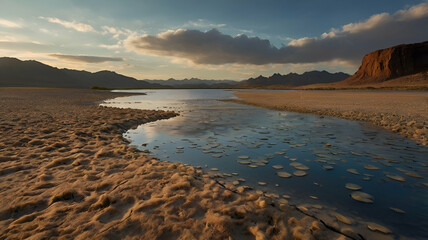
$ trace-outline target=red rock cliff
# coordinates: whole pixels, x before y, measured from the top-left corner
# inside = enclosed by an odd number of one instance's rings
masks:
[[[384,82],[384,81],[399,77],[426,71],[428,71],[428,41],[425,42],[405,45],[405,44],[396,46],[389,48],[375,51],[366,55],[363,60],[361,65],[356,73],[342,82],[343,83],[351,85],[359,85]]]

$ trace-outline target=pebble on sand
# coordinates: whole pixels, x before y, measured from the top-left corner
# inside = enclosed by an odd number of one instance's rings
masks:
[[[274,193],[268,193],[270,194],[266,193],[265,196],[269,198],[273,198],[271,199],[275,198],[278,199],[279,197],[279,195]]]
[[[282,171],[283,172],[277,172],[277,175],[282,178],[290,178],[292,175],[290,173]]]
[[[370,222],[366,224],[368,225],[367,226],[370,230],[374,231],[378,231],[385,234],[391,234],[392,232],[391,230],[383,226],[376,223]]]
[[[416,173],[408,171],[404,172],[405,175],[415,178],[421,178],[422,180],[423,177]]]
[[[346,171],[353,174],[359,175],[359,172],[355,169],[347,169]]]
[[[300,205],[296,207],[298,208],[296,209],[298,209],[303,212],[308,212],[308,208],[304,207],[306,206]]]
[[[387,177],[394,180],[401,182],[405,182],[407,180],[403,177],[398,175],[392,174],[386,174],[386,178]]]
[[[356,191],[362,189],[362,187],[356,184],[350,183],[346,183],[345,188],[349,189],[350,190]]]
[[[271,167],[277,170],[285,168],[281,165],[274,165]]]
[[[359,191],[356,191],[351,193],[351,196],[354,200],[366,203],[373,203],[373,196],[367,193]]]
[[[329,165],[323,165],[322,168],[324,170],[331,170],[335,168]]]
[[[246,160],[240,160],[242,161],[238,161],[238,163],[246,165],[251,164],[251,162]]]
[[[380,168],[370,164],[366,165],[363,167],[368,170],[379,170]]]
[[[349,152],[352,154],[358,156],[363,156],[363,154],[352,151]]]
[[[295,169],[302,170],[309,170],[309,167],[306,166],[302,164],[294,166]]]
[[[403,214],[406,213],[404,210],[397,208],[391,207],[389,208],[395,212]]]
[[[338,213],[335,213],[335,218],[336,216],[337,220],[343,223],[350,225],[352,224],[352,221],[348,218]]]
[[[301,177],[306,175],[308,174],[304,171],[299,170],[295,171],[292,173],[296,176]]]

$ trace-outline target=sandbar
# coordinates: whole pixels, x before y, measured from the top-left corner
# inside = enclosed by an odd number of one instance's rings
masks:
[[[333,116],[353,120],[365,121],[398,133],[411,139],[422,145],[428,145],[428,92],[394,91],[346,91],[335,90],[331,91],[300,91],[278,92],[236,92],[235,94],[239,99],[232,101],[271,109]]]

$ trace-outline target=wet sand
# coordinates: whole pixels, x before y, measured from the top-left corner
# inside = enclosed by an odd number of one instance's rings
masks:
[[[392,92],[370,91],[339,91],[310,91],[288,92],[236,92],[235,95],[241,99],[231,101],[279,110],[326,115],[354,120],[366,121],[393,131],[414,140],[423,145],[428,145],[428,94],[421,92]]]
[[[333,217],[328,222],[328,227],[322,222],[305,214],[307,208],[290,206],[278,196],[256,193],[243,187],[238,187],[219,177],[219,173],[205,172],[194,167],[177,163],[163,162],[149,156],[128,145],[122,134],[126,130],[144,123],[175,116],[173,112],[111,108],[101,107],[94,103],[101,100],[126,95],[101,91],[61,89],[34,89],[0,88],[0,239],[215,239],[350,239],[339,231],[354,239],[361,239],[352,227]],[[366,239],[393,239],[392,235],[380,233],[377,229],[364,235]]]

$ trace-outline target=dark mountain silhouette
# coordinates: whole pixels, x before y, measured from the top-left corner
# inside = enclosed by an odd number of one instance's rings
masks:
[[[363,59],[361,65],[356,73],[342,82],[338,83],[339,84],[354,86],[357,85],[378,84],[389,80],[411,75],[415,75],[415,80],[419,76],[425,75],[428,70],[428,41],[424,42],[411,44],[404,44],[385,49],[377,50],[366,55]],[[424,80],[428,83],[428,78]],[[409,80],[409,76],[405,79]]]
[[[109,71],[101,71],[93,73],[85,71],[66,69],[59,69],[33,60],[29,61],[24,61],[14,58],[4,57],[0,59],[0,87],[42,87],[65,88],[89,88],[95,86],[107,88],[236,88],[263,88],[271,86],[288,87],[294,87],[317,83],[331,83],[343,80],[350,76],[344,73],[329,73],[325,71],[316,71],[306,72],[302,74],[290,73],[286,75],[274,74],[269,77],[260,76],[239,82],[230,80],[204,80],[196,78],[178,80],[174,79],[162,80],[139,80]]]
[[[229,88],[234,87],[239,83],[238,81],[228,80],[205,80],[197,78],[192,78],[188,79],[186,78],[181,80],[177,80],[173,78],[171,78],[167,80],[143,80],[150,83],[154,83],[166,86],[168,86],[176,88]]]
[[[320,83],[329,83],[341,81],[349,77],[349,75],[341,72],[337,73],[330,73],[326,71],[310,71],[302,74],[290,73],[286,75],[282,75],[278,73],[276,73],[269,77],[260,76],[256,78],[252,78],[240,82],[239,87],[256,87],[279,86],[284,86],[293,87],[306,85]]]
[[[2,57],[4,58],[0,58],[0,87],[43,87],[66,88],[89,88],[93,86],[98,86],[108,88],[165,88],[165,86],[145,82],[110,71],[102,71],[94,73],[83,71],[55,68],[36,61],[24,61],[14,58]]]

